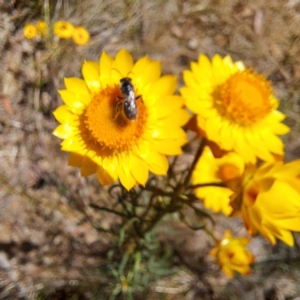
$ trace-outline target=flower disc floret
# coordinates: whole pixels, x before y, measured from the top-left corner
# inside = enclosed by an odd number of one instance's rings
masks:
[[[123,102],[119,100],[123,97],[120,91],[119,85],[115,85],[114,87],[109,87],[97,94],[95,94],[82,117],[82,128],[88,132],[89,132],[89,139],[97,142],[101,147],[106,149],[112,153],[110,154],[117,154],[125,151],[129,151],[136,143],[142,135],[144,130],[147,118],[147,112],[146,108],[142,103],[142,99],[137,99],[137,105],[139,113],[139,117],[135,123],[126,118],[122,111]]]
[[[274,154],[283,155],[283,143],[278,136],[288,132],[289,128],[280,122],[286,117],[281,112],[277,111],[278,101],[274,96],[270,84],[263,75],[259,75],[250,69],[246,69],[241,62],[232,62],[231,58],[227,56],[223,59],[218,55],[214,56],[211,61],[204,55],[200,55],[198,62],[191,63],[191,70],[184,71],[184,79],[186,86],[181,89],[181,93],[185,99],[187,107],[197,115],[197,123],[201,132],[203,132],[208,139],[216,143],[222,149],[228,151],[234,151],[241,155],[246,162],[255,163],[258,158],[267,161],[274,161]]]
[[[111,184],[118,179],[126,189],[130,189],[137,184],[146,184],[149,170],[155,174],[166,174],[168,167],[168,161],[166,155],[177,155],[181,153],[181,146],[187,142],[186,135],[181,127],[188,121],[189,115],[183,108],[183,97],[173,95],[176,88],[177,80],[174,76],[160,76],[161,70],[160,63],[145,56],[134,63],[130,54],[124,49],[119,51],[114,59],[104,52],[102,53],[99,64],[92,62],[85,62],[82,71],[84,79],[72,78],[65,79],[66,89],[59,92],[65,104],[57,108],[54,113],[55,117],[61,124],[52,132],[57,136],[63,139],[62,150],[70,152],[69,164],[80,168],[82,176],[86,176],[96,173],[100,182],[104,185]],[[128,119],[124,112],[124,96],[120,89],[120,78],[130,77],[134,88],[134,92],[137,97],[136,102],[138,114],[134,121]]]
[[[264,118],[273,110],[277,107],[277,102],[272,96],[273,91],[269,86],[270,82],[266,81],[264,76],[256,74],[249,69],[245,69],[230,76],[228,80],[224,82],[224,84],[220,86],[220,93],[219,97],[221,101],[222,108],[226,108],[227,117],[232,119],[232,121],[245,126],[250,126],[258,122]]]

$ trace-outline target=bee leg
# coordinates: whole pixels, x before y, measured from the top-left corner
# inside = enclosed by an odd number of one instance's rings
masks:
[[[139,95],[135,97],[135,100],[141,99],[142,103],[143,101],[142,97],[143,96]]]

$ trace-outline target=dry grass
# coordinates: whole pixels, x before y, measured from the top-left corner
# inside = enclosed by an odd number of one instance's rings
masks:
[[[51,21],[61,18],[87,27],[91,34],[91,42],[85,47],[76,47],[68,41],[52,46],[48,42],[45,47],[41,42],[24,40],[21,27],[27,22],[44,18],[42,14],[46,4],[42,1],[11,1],[0,1],[0,60],[1,64],[0,81],[0,162],[1,166],[0,239],[0,299],[102,299],[99,287],[106,283],[98,276],[96,270],[105,264],[110,237],[94,229],[89,221],[94,215],[81,213],[91,199],[106,201],[106,190],[101,188],[95,178],[81,179],[77,172],[66,165],[67,156],[60,151],[59,140],[50,134],[56,125],[52,115],[52,110],[61,103],[57,90],[63,87],[63,77],[79,76],[82,63],[85,59],[97,61],[102,50],[114,55],[123,46],[137,58],[145,54],[162,61],[163,72],[181,75],[182,70],[201,53],[211,56],[216,53],[223,55],[229,54],[236,60],[243,60],[246,65],[264,74],[273,81],[278,97],[282,100],[281,107],[287,115],[287,122],[292,128],[291,134],[285,138],[288,160],[300,158],[299,118],[300,62],[300,2],[296,0],[252,0],[155,1],[135,0],[114,1],[82,0],[50,1]],[[280,244],[273,249],[259,238],[254,239],[251,246],[258,260],[252,274],[247,278],[238,277],[229,281],[213,266],[207,255],[209,243],[202,233],[195,233],[173,222],[173,234],[161,235],[166,243],[171,245],[176,255],[176,263],[181,270],[178,274],[154,283],[146,299],[266,299],[296,299],[300,294],[299,253],[300,240],[297,236],[297,247],[292,250]],[[224,219],[218,226],[220,231],[228,224],[238,234],[243,230],[239,223],[229,223]],[[101,225],[109,227],[112,218],[103,216]]]

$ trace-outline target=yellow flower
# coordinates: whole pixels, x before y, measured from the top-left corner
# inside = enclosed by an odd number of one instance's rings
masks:
[[[222,268],[222,270],[228,277],[232,278],[235,271],[244,275],[248,275],[252,269],[248,266],[254,262],[254,255],[248,250],[244,247],[249,243],[249,239],[245,238],[236,238],[232,237],[230,230],[226,230],[224,236],[217,246],[211,250],[210,255],[216,257],[218,265]]]
[[[188,70],[184,71],[184,79],[186,86],[181,89],[181,93],[186,101],[186,106],[197,115],[198,126],[204,131],[208,139],[215,142],[223,149],[227,151],[234,151],[243,157],[246,162],[255,163],[257,157],[266,161],[273,161],[273,154],[283,155],[283,143],[277,135],[285,134],[290,130],[287,126],[281,123],[285,116],[284,114],[276,110],[279,101],[274,97],[270,84],[263,75],[257,74],[250,69],[245,69],[244,65],[240,62],[233,63],[230,57],[226,56],[223,60],[218,54],[214,56],[211,62],[205,55],[200,55],[198,62],[191,62],[191,71]]]
[[[44,36],[45,36],[47,30],[47,26],[46,22],[42,21],[38,21],[36,26],[37,28],[38,33],[43,37]]]
[[[36,26],[32,24],[28,23],[30,24],[26,24],[23,29],[24,36],[28,39],[32,39],[35,38],[38,32]]]
[[[249,234],[253,235],[259,232],[274,245],[277,237],[288,245],[293,247],[294,241],[291,231],[300,231],[300,159],[286,164],[282,162],[266,163],[257,169],[254,173],[249,175],[243,192],[241,211],[244,222]]]
[[[62,39],[67,39],[71,38],[74,30],[74,26],[70,23],[66,21],[57,21],[54,25],[54,29],[53,27],[54,34],[55,34]]]
[[[136,184],[146,184],[149,170],[155,174],[166,174],[168,167],[168,161],[166,155],[177,155],[182,152],[181,146],[187,142],[186,134],[181,127],[188,121],[189,115],[183,108],[183,98],[173,94],[177,85],[177,77],[169,75],[161,77],[161,67],[160,62],[152,60],[146,56],[134,63],[132,57],[126,50],[122,49],[117,53],[115,60],[103,51],[99,64],[92,62],[84,62],[82,70],[84,79],[72,78],[65,78],[66,89],[59,92],[65,104],[57,108],[54,113],[55,117],[61,124],[52,132],[58,137],[64,139],[61,150],[71,152],[68,163],[73,166],[81,168],[81,175],[86,176],[96,173],[101,184],[108,185],[119,179],[123,186],[128,190]],[[124,97],[120,89],[120,79],[130,75],[136,96],[137,116],[135,120],[128,119],[124,112]]]
[[[210,148],[206,146],[196,166],[192,176],[192,182],[194,185],[199,184],[232,182],[242,176],[244,169],[244,161],[240,156],[233,152],[225,154],[222,158],[215,158]],[[207,208],[211,209],[215,212],[221,212],[226,215],[230,215],[232,211],[230,204],[230,198],[234,193],[229,187],[209,186],[207,187],[202,187],[195,189],[195,193],[198,198],[203,199],[204,205]]]
[[[80,45],[84,45],[89,42],[90,36],[90,35],[88,31],[83,27],[78,26],[77,28],[76,26],[73,32],[72,38],[75,44]]]

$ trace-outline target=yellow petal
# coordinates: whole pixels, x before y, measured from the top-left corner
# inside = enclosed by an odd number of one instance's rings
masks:
[[[300,173],[300,159],[296,160],[295,160],[284,165],[282,167],[280,171],[280,173],[278,177],[281,178],[289,177],[289,178],[293,177],[297,177]]]
[[[274,123],[283,121],[284,120],[286,116],[282,112],[277,110],[273,110],[268,116],[266,116],[265,120],[270,123]]]
[[[233,272],[230,267],[229,267],[226,265],[225,264],[222,268],[222,271],[230,278],[232,278],[234,274],[233,273]]]
[[[118,176],[118,168],[120,167],[118,161],[117,157],[115,156],[111,156],[113,157],[107,157],[103,159],[103,161],[102,165],[104,169],[110,176],[115,181],[117,180]]]
[[[203,55],[201,59],[200,57],[200,61],[199,64],[191,62],[191,69],[192,71],[195,75],[195,79],[198,84],[203,88],[205,88],[208,93],[210,93],[213,91],[214,87],[212,75],[212,71],[211,66],[209,60],[205,57],[205,59]]]
[[[92,160],[87,157],[85,157],[82,163],[81,172],[81,176],[86,177],[91,175],[97,172],[97,166]]]
[[[60,90],[59,93],[64,103],[69,107],[72,112],[78,115],[80,115],[86,107],[86,106],[84,103],[84,101],[79,100],[77,96],[72,92],[68,90]],[[85,102],[89,102],[91,100],[85,100]]]
[[[267,150],[262,139],[261,138],[259,134],[259,128],[256,129],[252,128],[248,128],[244,130],[244,135],[247,142],[250,146],[253,150],[254,149],[256,156],[260,158],[265,161],[273,161],[274,159],[270,152]]]
[[[150,171],[155,174],[160,175],[166,175],[168,168],[168,161],[165,155],[159,154],[161,153],[155,153],[154,150],[151,156],[148,156],[148,158],[151,157],[151,161],[149,158],[147,161],[148,166]]]
[[[74,153],[70,153],[69,156],[68,160],[68,164],[71,166],[80,168],[82,165],[82,161],[83,163],[84,156]]]
[[[197,93],[200,92],[201,89],[193,73],[189,70],[184,70],[183,73],[183,79],[187,87],[197,92]]]
[[[196,190],[196,194],[198,198],[203,198],[204,206],[207,208],[212,210],[217,213],[221,212],[225,215],[229,215],[232,211],[232,209],[229,203],[230,203],[230,197],[233,193],[230,189],[221,187],[203,187],[205,188],[200,188]]]
[[[276,237],[286,243],[288,246],[293,247],[294,245],[294,239],[292,233],[290,231],[282,230],[281,232],[280,230],[280,235],[276,236]]]
[[[168,161],[165,155],[160,154],[150,147],[149,143],[145,142],[144,142],[137,145],[132,150],[134,154],[144,160],[147,164],[149,168],[149,170],[155,174],[161,175],[165,175],[167,173],[168,167]]]
[[[154,100],[151,105],[155,105],[156,103],[161,101],[160,98],[171,95],[175,92],[177,85],[177,77],[172,75],[165,75],[156,81],[151,87],[151,92],[152,90],[151,97]]]
[[[84,80],[83,79],[75,78],[65,78],[64,81],[65,85],[67,89],[68,90],[72,92],[76,95],[80,95],[80,97],[83,96],[84,98],[90,94],[87,86]]]
[[[105,52],[103,52],[100,58],[99,66],[100,80],[101,88],[104,88],[111,83],[111,72],[113,61],[113,59]]]
[[[64,139],[65,139],[72,136],[77,130],[75,127],[68,124],[62,124],[57,127],[56,128],[52,133],[59,138]]]
[[[220,144],[222,145],[222,149],[223,149],[228,151],[233,149],[234,140],[233,138],[232,131],[232,127],[229,121],[223,119],[222,126],[220,129]],[[227,142],[222,142],[225,141]]]
[[[62,151],[73,152],[77,153],[78,154],[85,154],[86,150],[85,151],[84,146],[81,140],[74,138],[70,138],[72,139],[66,139],[61,143],[61,147]]]
[[[233,135],[234,145],[234,149],[240,156],[244,158],[245,162],[248,162],[253,164],[255,163],[257,159],[254,150],[253,152],[253,147],[250,147],[250,143],[249,145],[248,142],[245,137],[247,130],[238,126],[234,126],[232,131]]]
[[[186,124],[189,119],[190,119],[190,115],[186,111],[179,109],[181,110],[174,111],[172,115],[168,116],[157,121],[156,122],[157,127],[161,127],[160,126],[166,130],[167,131],[172,130],[172,128],[177,127],[181,127]]]
[[[277,214],[277,218],[281,216],[284,217],[285,214],[296,217],[300,211],[300,194],[295,190],[287,183],[279,180],[276,180],[273,184],[271,188],[266,192],[259,194],[259,201],[263,203],[264,207],[269,215],[273,216]],[[283,199],[287,199],[284,202]]]
[[[212,69],[211,69],[212,67],[211,62],[208,57],[202,54],[200,54],[198,60],[198,62],[201,68],[207,76],[211,76],[212,74]]]
[[[181,108],[182,108],[184,101],[182,97],[175,95],[171,96],[168,96],[163,98],[163,100],[159,106],[155,106],[155,114],[156,118],[162,118],[174,114],[172,113],[176,111]]]
[[[167,155],[178,155],[182,153],[181,145],[184,145],[181,143],[177,142],[177,140],[165,139],[167,140],[157,140],[153,142],[152,147],[158,152]]]
[[[257,229],[262,235],[263,236],[273,245],[277,244],[276,243],[276,239],[274,235],[274,231],[268,227],[264,225],[267,225],[263,223],[261,225],[260,223],[258,227],[256,227]]]
[[[206,132],[208,139],[209,139],[216,142],[217,143],[223,148],[223,144],[227,143],[224,141],[220,141],[220,133],[223,123],[222,125],[222,120],[220,116],[215,116],[217,117],[212,117],[207,119],[205,123],[205,127],[202,129]],[[219,143],[222,142],[224,143]]]
[[[85,81],[89,89],[92,93],[96,93],[100,88],[101,87],[99,73],[99,67],[97,63],[90,61],[85,61],[82,67],[82,73]]]
[[[133,65],[133,60],[132,56],[128,53],[126,49],[122,48],[117,54],[115,58],[115,66],[117,70],[121,73],[122,77],[131,77],[129,76],[132,71]]]
[[[286,125],[282,123],[279,123],[275,122],[277,123],[272,123],[268,124],[268,126],[273,133],[277,135],[284,135],[288,133],[289,131],[290,133],[290,128]]]
[[[97,171],[97,177],[99,181],[103,186],[112,184],[113,182],[114,184],[114,179],[100,166],[98,166]]]
[[[156,82],[154,81],[158,80],[161,74],[161,65],[159,61],[153,61],[149,58],[145,56],[137,61],[133,67],[132,72],[134,74],[133,78],[133,82],[138,88],[140,93],[143,93],[143,89],[144,87],[149,85],[149,83]]]
[[[230,66],[225,62],[223,60],[220,55],[216,54],[212,59],[212,65],[213,75],[215,86],[221,85],[222,84],[229,78],[232,73],[234,73],[232,70],[232,66]]]
[[[119,168],[119,179],[121,183],[128,191],[136,184],[136,181],[129,171],[125,173],[123,166],[122,168]]]
[[[285,153],[284,152],[283,149],[284,145],[281,139],[268,130],[266,128],[265,130],[261,130],[260,133],[259,133],[264,143],[270,152],[281,155]]]
[[[139,158],[133,155],[130,156],[130,161],[131,173],[132,175],[138,183],[144,186],[145,186],[146,183],[148,179],[149,173],[148,175],[148,170],[147,166],[145,162]]]
[[[184,87],[180,89],[181,96],[182,95],[183,96],[185,100],[185,104],[192,112],[197,113],[201,113],[204,108],[208,108],[209,109],[213,107],[213,100],[211,96],[206,94],[205,98],[201,98],[201,96],[195,91],[187,87]]]
[[[276,227],[291,231],[299,232],[300,230],[300,216],[295,216],[294,218],[284,219],[278,219],[273,221]]]
[[[53,113],[53,114],[58,122],[61,123],[68,124],[72,126],[74,125],[75,126],[79,124],[78,116],[71,112],[69,108],[65,105],[63,105],[56,108],[56,109]]]
[[[166,130],[166,126],[156,126],[153,130],[149,132],[149,134],[152,138],[159,139],[165,139],[182,138],[186,136],[186,134],[183,130],[182,128],[178,127],[171,130]],[[171,127],[172,129],[172,126]]]
[[[294,240],[293,236],[290,231],[288,231],[278,227],[276,227],[276,223],[270,222],[269,222],[265,224],[265,225],[273,235],[277,238],[281,240],[291,247],[294,245]],[[276,240],[275,243],[272,239],[271,243],[274,244],[275,244]]]

